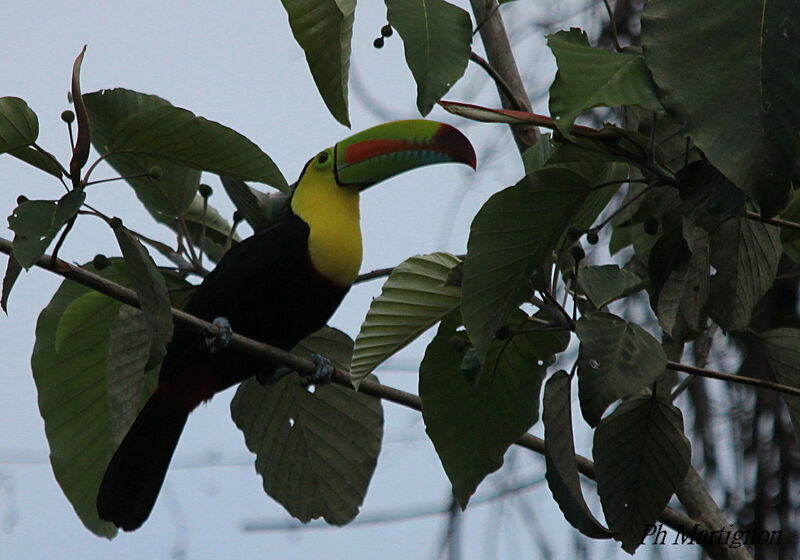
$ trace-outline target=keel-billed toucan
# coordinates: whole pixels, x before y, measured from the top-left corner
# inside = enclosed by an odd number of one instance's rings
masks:
[[[184,310],[207,321],[225,317],[234,332],[287,350],[326,324],[358,274],[362,253],[359,219],[359,192],[403,171],[434,163],[459,162],[475,167],[476,157],[470,142],[458,131],[449,125],[423,120],[406,120],[380,125],[354,135],[315,155],[305,166],[294,188],[285,217],[273,226],[232,247],[192,295]],[[177,324],[161,367],[158,385],[112,457],[98,491],[97,507],[100,517],[129,532],[141,526],[151,512],[163,482],[168,466],[189,413],[215,394],[257,373],[270,372],[270,365],[229,349],[210,352],[201,334]]]

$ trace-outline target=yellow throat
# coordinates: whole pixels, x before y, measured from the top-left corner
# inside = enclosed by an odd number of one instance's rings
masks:
[[[339,186],[330,167],[322,165],[315,159],[308,164],[298,183],[291,201],[291,210],[309,226],[309,254],[314,268],[326,278],[341,286],[350,286],[358,274],[362,258],[362,244],[360,228],[359,194],[356,190]]]

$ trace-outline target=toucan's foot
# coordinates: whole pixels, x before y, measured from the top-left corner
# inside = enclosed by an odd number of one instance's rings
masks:
[[[285,366],[281,366],[274,369],[267,369],[257,372],[255,375],[256,380],[264,387],[276,382],[294,371],[292,368]]]
[[[334,366],[329,359],[319,354],[312,354],[310,357],[316,367],[314,373],[305,377],[302,384],[303,386],[318,385],[322,385],[328,383],[331,379],[335,370]]]
[[[211,322],[219,328],[215,335],[206,336],[205,341],[211,354],[214,354],[225,349],[229,344],[233,333],[232,328],[228,320],[224,317],[217,317]]]

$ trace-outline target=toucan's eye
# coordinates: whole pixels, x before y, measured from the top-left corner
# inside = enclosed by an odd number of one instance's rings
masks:
[[[329,155],[327,151],[325,151],[320,153],[317,157],[317,163],[322,164],[326,163],[329,159]]]

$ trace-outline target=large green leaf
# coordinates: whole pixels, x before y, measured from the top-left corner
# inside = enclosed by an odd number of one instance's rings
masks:
[[[160,158],[152,157],[145,154],[119,154],[107,156],[106,160],[120,175],[125,177],[146,174],[154,167],[159,167],[161,172],[157,179],[146,176],[132,177],[126,180],[134,190],[138,198],[155,219],[173,228],[177,227],[175,217],[187,210],[195,198],[201,175],[201,171]],[[126,89],[119,88],[111,90],[103,90],[83,96],[91,120],[92,132],[92,144],[99,153],[108,154],[108,146],[114,139],[112,134],[117,125],[132,115],[169,105],[167,101],[157,96],[144,94]]]
[[[716,269],[716,274],[712,277],[709,300],[709,314],[714,321],[725,330],[742,331],[747,328],[754,308],[761,296],[767,291],[774,281],[782,251],[781,246],[780,232],[777,227],[744,218],[733,218],[722,223],[711,235],[711,263]]]
[[[584,418],[591,426],[597,426],[606,408],[617,399],[634,393],[650,385],[663,373],[667,359],[658,341],[640,327],[609,313],[594,312],[584,315],[578,322],[576,332],[581,343],[578,361],[579,393],[581,408]]]
[[[361,380],[379,364],[404,347],[437,322],[460,303],[460,287],[445,285],[450,272],[461,260],[445,252],[411,257],[396,267],[384,283],[381,295],[373,300],[355,342],[350,372],[351,380],[356,388]]]
[[[485,356],[497,330],[503,325],[510,315],[531,293],[530,277],[534,270],[551,256],[575,212],[585,200],[589,184],[586,179],[568,170],[544,168],[531,174],[517,184],[492,196],[479,211],[472,223],[462,286],[462,313],[468,333],[481,358]]]
[[[85,199],[85,193],[81,188],[69,192],[57,201],[41,200],[27,200],[20,203],[8,219],[9,228],[15,232],[13,243],[13,255],[21,266],[27,269],[31,267],[45,252],[55,236],[67,222],[76,216],[79,209]]]
[[[781,228],[781,237],[784,253],[796,262],[800,262],[800,232],[786,228]],[[800,222],[800,191],[794,191],[788,207],[781,213],[781,218],[793,222]]]
[[[780,328],[767,331],[761,334],[767,359],[779,383],[792,387],[800,389],[800,330],[791,328]],[[785,394],[781,394],[788,407],[794,429],[796,441],[800,442],[800,397]]]
[[[151,332],[141,310],[122,304],[119,309],[116,319],[110,327],[108,336],[107,379],[109,407],[109,432],[114,448],[122,441],[156,383],[158,370],[154,368],[146,375],[147,361],[151,355]]]
[[[127,153],[144,154],[157,158],[162,158],[189,167],[235,178],[263,182],[284,191],[288,189],[286,181],[269,156],[247,138],[232,129],[220,124],[195,115],[187,110],[167,105],[161,105],[148,110],[132,114],[120,122],[113,128],[107,147],[109,152],[115,154]]]
[[[663,330],[675,340],[692,337],[692,333],[696,333],[705,327],[709,294],[710,272],[710,259],[709,238],[706,231],[687,220],[682,220],[682,229],[662,237],[652,249],[650,254],[651,296],[652,305]],[[662,240],[678,239],[677,247]]]
[[[231,404],[231,413],[234,421],[244,435],[247,447],[256,454],[255,470],[262,476],[265,491],[283,506],[291,515],[304,522],[321,517],[334,526],[346,524],[356,516],[362,503],[380,451],[383,426],[383,415],[380,400],[334,384],[317,386],[313,392],[302,386],[297,376],[291,375],[264,387],[254,378],[241,383]],[[303,355],[318,353],[327,356],[339,369],[348,369],[353,342],[343,333],[326,327],[299,344],[295,351]]]
[[[683,421],[680,411],[669,402],[649,395],[625,401],[611,414],[600,422],[595,433],[593,451],[598,492],[607,522],[625,551],[631,554],[641,544],[646,527],[655,522],[684,478],[690,465],[690,445],[683,432]]]
[[[603,265],[601,266],[594,266],[580,267],[578,275],[578,281],[582,289],[597,310],[618,299],[642,289],[644,282],[641,278],[625,270],[620,269],[618,265]]]
[[[113,230],[125,261],[131,284],[137,293],[150,341],[149,346],[149,355],[144,369],[149,369],[158,365],[166,354],[166,346],[172,337],[173,327],[170,298],[168,294],[164,277],[159,273],[154,262],[146,250],[135,236],[121,224]]]
[[[39,128],[37,117],[24,100],[14,97],[0,97],[0,154],[35,143],[38,136]]]
[[[18,148],[9,151],[8,153],[22,161],[40,169],[58,178],[63,176],[62,170],[54,156],[50,154],[28,146],[24,147]]]
[[[37,322],[35,343],[31,363],[38,394],[39,411],[44,421],[46,434],[50,450],[50,460],[56,479],[84,525],[95,534],[111,538],[117,533],[113,524],[102,521],[96,512],[96,498],[99,485],[112,451],[109,427],[106,376],[106,362],[108,350],[108,331],[115,320],[120,304],[104,295],[93,299],[92,319],[75,326],[63,343],[56,347],[56,335],[62,315],[70,304],[86,294],[93,293],[90,289],[69,281],[64,281],[45,309],[41,313]],[[119,261],[113,260],[111,266],[98,273],[114,281],[121,281],[125,275]]]
[[[469,60],[472,35],[472,28],[469,15],[462,9],[443,0],[386,0],[387,18],[391,26],[396,29],[403,40],[406,61],[417,83],[417,107],[422,115],[427,115],[437,100],[441,98],[464,73]]]
[[[800,6],[791,0],[732,0],[721,11],[717,3],[688,0],[652,0],[647,3],[642,16],[642,37],[645,59],[658,86],[661,102],[674,117],[687,123],[687,131],[715,167],[758,202],[763,213],[774,216],[785,204],[788,196],[800,122],[800,73],[786,69],[800,68],[800,51],[795,47],[800,41],[800,31],[795,23],[800,19]]]
[[[464,353],[464,336],[455,332],[461,321],[457,309],[444,318],[435,337],[428,347],[420,367],[419,391],[426,428],[453,488],[453,493],[463,509],[482,480],[502,466],[504,451],[537,421],[541,386],[547,367],[553,360],[553,354],[564,349],[569,337],[566,333],[528,332],[497,341],[492,344],[477,382],[473,384],[463,376],[461,366]],[[453,337],[461,338],[462,344],[453,345]]]
[[[582,494],[576,460],[571,414],[570,386],[571,378],[564,370],[555,373],[545,385],[542,417],[545,433],[546,480],[555,500],[568,522],[583,534],[591,538],[610,538],[611,534],[592,514]]]
[[[656,111],[663,109],[655,94],[656,87],[641,55],[629,53],[616,53],[590,47],[586,33],[574,28],[547,36],[547,43],[556,58],[558,71],[550,90],[550,111],[561,131],[568,131],[579,114],[590,107],[635,105]]]
[[[306,59],[319,92],[332,115],[341,123],[349,127],[348,102],[348,77],[350,61],[352,31],[356,0],[281,0],[288,15],[290,27],[296,40],[305,53]]]

